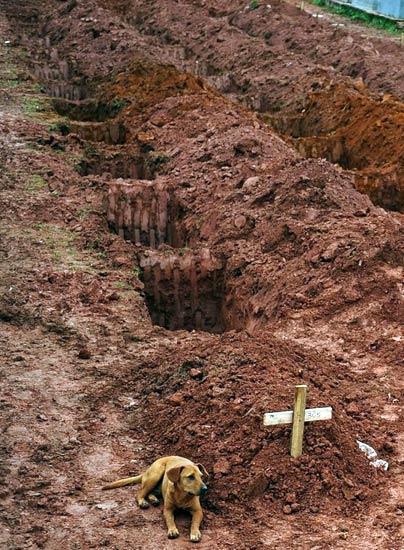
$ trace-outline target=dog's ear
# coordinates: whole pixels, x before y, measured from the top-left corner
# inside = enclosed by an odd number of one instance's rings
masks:
[[[179,481],[180,476],[182,469],[183,471],[184,466],[180,466],[172,468],[166,472],[167,474],[168,479],[175,484],[176,483]]]
[[[209,478],[209,474],[207,470],[203,464],[199,463],[196,464],[196,465],[199,469],[201,471],[202,475],[207,477],[208,478]]]

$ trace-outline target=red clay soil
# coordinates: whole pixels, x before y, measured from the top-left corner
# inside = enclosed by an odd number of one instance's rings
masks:
[[[303,155],[325,158],[355,172],[351,175],[358,189],[369,194],[374,203],[390,209],[403,211],[403,188],[404,128],[402,103],[387,96],[391,93],[402,99],[404,76],[402,72],[403,49],[388,40],[371,39],[321,21],[285,2],[263,3],[256,9],[248,9],[245,2],[181,2],[169,0],[158,4],[147,2],[101,2],[103,6],[121,14],[124,21],[153,46],[162,48],[161,57],[179,68],[206,77],[212,85],[260,112],[267,113],[266,120],[282,133],[297,138],[310,138],[297,141],[296,146]]]
[[[371,90],[384,93],[391,93],[403,98],[403,69],[396,61],[403,55],[398,39],[396,44],[389,40],[370,39],[365,33],[361,35],[348,26],[344,29],[327,21],[317,20],[299,8],[278,0],[269,4],[260,1],[258,9],[248,9],[248,5],[242,1],[210,0],[206,1],[166,0],[157,4],[145,1],[115,0],[100,0],[97,4],[118,14],[144,36],[151,35],[164,42],[168,46],[187,46],[186,57],[195,54],[200,61],[208,60],[213,70],[220,69],[220,64],[226,63],[232,71],[243,64],[247,76],[254,71],[251,61],[255,48],[260,47],[259,63],[265,59],[270,73],[264,76],[266,86],[272,82],[274,93],[282,93],[272,76],[277,76],[279,84],[284,84],[281,77],[286,76],[291,82],[297,80],[298,62],[302,62],[299,75],[304,75],[315,65],[354,78],[362,77]],[[285,73],[281,75],[277,71],[283,64]],[[289,75],[285,70],[289,66]],[[255,72],[255,78],[260,76]]]
[[[0,303],[2,367],[2,530],[0,542],[6,548],[168,548],[187,548],[188,521],[180,517],[181,539],[167,542],[161,511],[136,509],[131,488],[101,493],[103,482],[141,470],[160,455],[179,453],[205,465],[211,473],[201,548],[325,548],[370,548],[399,550],[402,542],[403,475],[402,407],[402,265],[404,244],[401,214],[386,212],[352,187],[352,176],[322,159],[305,159],[273,132],[258,115],[220,95],[202,80],[165,64],[161,45],[92,2],[0,2],[10,21],[0,20],[4,36],[17,37],[1,47],[1,252],[3,256]],[[288,454],[290,427],[263,428],[263,412],[291,409],[295,383],[309,385],[308,406],[333,406],[333,420],[307,425],[303,457],[291,459]],[[184,3],[183,21],[198,8],[210,20],[227,21],[227,2],[219,13],[215,3]],[[357,447],[356,439],[372,445],[389,466],[388,472],[375,469]],[[27,63],[39,78],[37,83],[54,96],[52,102],[34,88],[35,79],[27,75]],[[158,15],[171,22],[172,13],[160,7]],[[132,9],[148,7],[137,1]]]

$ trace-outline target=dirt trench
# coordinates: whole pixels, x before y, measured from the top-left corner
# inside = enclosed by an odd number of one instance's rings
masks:
[[[6,215],[2,231],[6,261],[1,307],[2,330],[5,335],[5,429],[5,544],[9,547],[67,547],[163,548],[186,547],[186,519],[181,519],[181,540],[168,543],[159,511],[141,512],[133,507],[131,489],[105,495],[98,490],[103,481],[140,469],[161,454],[180,453],[205,462],[211,474],[202,548],[334,547],[400,548],[402,442],[399,431],[401,388],[396,384],[400,374],[402,242],[401,217],[379,209],[352,188],[350,178],[325,161],[301,158],[253,113],[221,97],[201,79],[168,67],[145,55],[109,77],[92,75],[99,58],[109,64],[107,51],[88,44],[86,71],[54,37],[69,25],[76,41],[84,24],[96,40],[99,20],[111,29],[107,40],[121,30],[119,21],[82,12],[92,7],[71,3],[60,5],[50,21],[27,27],[22,42],[33,56],[40,85],[52,98],[34,92],[28,75],[12,98],[8,89],[2,91],[4,167],[2,198]],[[293,462],[288,457],[289,429],[282,428],[270,433],[261,424],[266,410],[281,410],[291,402],[294,383],[308,382],[312,405],[332,405],[338,422],[308,429],[304,456]],[[388,474],[374,470],[357,450],[356,438],[370,442],[391,465]],[[27,66],[20,60],[22,75]]]

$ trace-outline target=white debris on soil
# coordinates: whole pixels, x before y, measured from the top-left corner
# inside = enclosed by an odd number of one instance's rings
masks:
[[[389,465],[387,461],[381,459],[377,459],[377,452],[370,446],[364,443],[357,440],[358,445],[360,450],[365,453],[367,457],[370,461],[370,464],[376,468],[384,469],[386,472],[388,469]]]

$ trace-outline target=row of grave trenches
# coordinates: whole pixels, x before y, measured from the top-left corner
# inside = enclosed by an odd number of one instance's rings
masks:
[[[104,105],[125,105],[116,118],[126,129],[126,145],[106,146],[101,155],[87,155],[82,164],[82,175],[108,173],[112,179],[123,178],[115,187],[124,196],[134,177],[134,194],[151,203],[147,210],[129,207],[131,221],[125,227],[119,218],[128,215],[123,207],[109,220],[116,230],[128,235],[131,240],[144,246],[159,246],[163,244],[161,231],[153,220],[157,210],[147,193],[155,194],[158,183],[151,182],[159,171],[145,171],[146,156],[156,154],[158,165],[164,157],[164,182],[176,205],[170,215],[179,237],[168,237],[166,244],[176,247],[196,249],[202,245],[224,257],[227,263],[226,288],[238,294],[227,301],[227,310],[232,311],[229,302],[234,301],[233,322],[226,323],[229,327],[261,324],[276,316],[276,289],[265,300],[256,277],[260,271],[269,269],[272,262],[248,259],[274,252],[280,258],[280,246],[287,261],[295,258],[304,250],[309,224],[316,226],[327,218],[326,231],[340,231],[337,210],[348,213],[353,224],[366,224],[373,215],[380,219],[384,216],[362,197],[351,190],[348,176],[342,176],[329,165],[322,162],[305,164],[255,116],[228,102],[207,87],[201,79],[176,71],[173,67],[154,63],[152,54],[149,60],[133,61],[113,78],[98,79],[98,88],[91,98],[70,103],[85,116],[86,109],[102,100]],[[344,239],[330,250],[318,251],[318,257],[306,261],[325,267],[349,244]],[[81,79],[89,81],[94,69],[93,64],[80,63]],[[65,35],[67,22],[62,16],[51,21],[54,35],[59,23]],[[292,299],[293,289],[288,299],[289,304],[298,309],[310,296]],[[303,207],[308,199],[312,206],[302,216],[303,222],[296,219],[295,210]],[[84,7],[79,3],[70,13],[81,21]],[[244,243],[245,253],[232,251],[233,243],[241,239]],[[70,51],[70,44],[65,37],[57,43],[61,51]],[[107,15],[92,4],[85,9],[94,9],[101,21]],[[311,301],[316,301],[323,283],[317,291],[310,290]],[[140,216],[151,221],[138,224],[134,218]],[[270,218],[272,225],[270,234],[264,229]],[[383,239],[381,235],[379,254],[383,254]],[[245,274],[253,275],[244,286]],[[328,302],[321,299],[317,302],[323,307]],[[100,66],[100,54],[94,67]],[[351,290],[356,295],[367,295],[360,292]],[[324,210],[330,211],[324,219]]]
[[[176,17],[177,2],[166,0],[162,9],[147,1],[133,3],[102,0],[102,6],[116,13],[154,48],[161,46],[163,59],[173,63],[180,69],[202,77],[219,90],[262,114],[265,120],[279,132],[307,158],[325,158],[349,171],[357,189],[368,194],[374,203],[393,210],[403,211],[403,134],[402,73],[395,62],[401,55],[400,46],[391,41],[367,40],[360,36],[353,36],[344,29],[334,27],[324,20],[320,21],[294,6],[278,1],[269,5],[262,3],[252,10],[242,2],[224,4],[216,1],[200,3],[181,1],[181,20]],[[290,23],[293,22],[294,36],[290,36]]]
[[[172,67],[155,63],[152,56],[148,61],[132,61],[124,71],[118,72],[114,78],[99,79],[97,93],[81,101],[62,100],[75,110],[69,112],[73,119],[93,118],[92,106],[101,104],[124,106],[112,122],[125,129],[125,144],[110,148],[108,143],[98,147],[99,154],[86,155],[78,167],[83,175],[108,173],[112,179],[124,179],[111,188],[120,210],[109,214],[109,224],[136,244],[153,248],[165,244],[174,247],[198,249],[202,245],[212,251],[213,245],[229,267],[224,278],[226,299],[222,296],[218,303],[226,303],[226,321],[219,324],[228,328],[259,325],[276,315],[278,305],[274,307],[272,297],[266,305],[260,292],[255,298],[257,284],[252,278],[245,287],[238,279],[245,273],[254,271],[246,260],[230,252],[225,242],[243,234],[247,240],[259,234],[260,217],[256,211],[257,205],[271,205],[279,195],[274,184],[270,182],[271,191],[266,191],[268,172],[276,183],[275,174],[288,162],[297,162],[298,157],[279,140],[264,131],[264,125],[254,116],[248,123],[254,132],[240,126],[238,119],[243,110],[227,102],[225,110],[225,123],[219,128],[205,129],[205,136],[195,110],[202,106],[216,117],[217,103],[223,104],[223,99],[207,87],[201,79],[177,71]],[[172,202],[179,206],[172,209],[169,214],[170,221],[164,236],[155,221],[161,206],[155,198],[158,182],[150,183],[161,170],[161,163],[168,178],[163,180]],[[216,212],[212,215],[209,203],[195,194],[199,170],[208,190],[216,187],[218,195],[236,210],[227,222],[220,212],[220,203],[216,202]],[[274,242],[285,242],[289,248],[299,248],[295,229],[288,226]],[[179,117],[189,116],[193,129],[178,141],[177,128]],[[367,217],[369,205],[361,205],[356,198],[358,212]],[[184,141],[191,149],[186,162],[181,152]],[[265,237],[260,246],[263,251],[271,251],[275,245],[268,244]],[[91,131],[81,135],[93,141],[102,138]],[[220,238],[214,234],[220,224],[226,229]],[[335,155],[342,158],[341,147],[334,146]],[[329,172],[328,181],[337,181],[336,173]],[[80,136],[80,126],[73,120],[73,128]],[[162,318],[162,313],[153,311],[153,318]],[[336,199],[329,197],[324,202],[332,205]],[[257,181],[244,185],[251,175]],[[149,306],[155,290],[149,289]],[[371,176],[362,176],[369,183],[374,181]],[[231,149],[221,141],[232,141]],[[302,171],[302,165],[297,165],[296,175]],[[299,310],[299,300],[291,299]],[[134,182],[134,193],[127,191]],[[254,197],[252,204],[248,203],[248,196]],[[285,257],[294,257],[291,249]],[[242,200],[247,201],[245,207],[241,208]],[[309,194],[316,196],[314,188]]]
[[[64,126],[66,134],[73,133],[79,136],[83,141],[101,142],[111,145],[124,144],[126,140],[126,129],[117,116],[125,105],[125,101],[108,103],[100,99],[94,99],[94,91],[97,85],[94,80],[83,74],[71,57],[66,57],[57,47],[51,46],[49,36],[41,37],[33,37],[22,33],[20,41],[22,45],[32,52],[30,59],[30,74],[41,83],[41,91],[51,97],[53,107],[57,113],[69,121]],[[32,42],[36,45],[34,50]]]
[[[70,52],[74,62],[59,61],[58,44],[80,42],[80,35],[64,21],[62,28],[56,28],[57,10],[54,19],[47,18],[43,26],[44,37],[40,38],[38,48],[46,52],[48,66],[36,68],[48,78],[54,94],[64,95],[63,86],[76,74],[76,92],[68,97],[87,97],[90,81],[78,76],[86,55],[91,54],[93,66],[86,71],[92,75],[114,69],[101,55],[109,49],[118,65],[129,63],[133,52],[146,47],[151,56],[203,77],[220,90],[259,112],[306,157],[320,157],[339,164],[350,172],[353,182],[360,191],[368,193],[374,203],[393,210],[401,210],[403,198],[402,149],[402,104],[382,92],[401,94],[400,74],[393,62],[401,50],[392,43],[376,41],[369,43],[361,37],[356,37],[360,45],[356,45],[350,34],[323,21],[314,21],[310,15],[289,5],[287,11],[281,3],[249,10],[239,4],[225,5],[213,3],[198,5],[185,1],[181,3],[183,18],[178,22],[174,16],[175,8],[167,1],[167,10],[161,11],[147,1],[134,4],[99,2],[104,7],[76,4],[61,7],[59,12],[73,14],[79,22],[79,29],[97,44],[91,53],[85,48]],[[103,128],[91,128],[91,124],[82,132],[106,135],[107,142],[122,143],[127,129],[114,126],[110,138]],[[314,48],[312,57],[304,55],[306,42],[312,46],[316,35],[321,35],[323,42],[332,37],[334,49]],[[290,41],[285,24],[288,19],[300,21],[298,27],[307,30]],[[104,31],[109,25],[105,9],[120,13],[119,31],[112,29],[109,34]],[[196,16],[202,37],[211,33],[213,38],[207,45],[187,30]],[[93,118],[105,115],[105,109],[91,108],[90,101],[82,111]],[[64,100],[58,103],[61,111],[72,108]],[[346,42],[357,46],[346,51]],[[268,24],[272,30],[268,36]],[[274,34],[274,24],[278,38]]]
[[[153,322],[169,329],[203,330],[210,332],[223,332],[222,305],[224,287],[223,262],[215,258],[207,248],[192,250],[185,247],[186,239],[181,223],[181,207],[175,199],[175,193],[165,183],[155,179],[167,160],[165,156],[155,151],[153,145],[147,142],[147,133],[137,138],[135,143],[127,143],[127,132],[119,112],[127,103],[125,99],[101,100],[94,84],[89,84],[85,75],[78,74],[70,60],[60,59],[58,49],[50,46],[49,37],[37,40],[38,49],[31,68],[33,76],[41,82],[43,92],[53,97],[53,106],[57,113],[66,119],[66,123],[59,123],[59,129],[65,136],[77,136],[85,153],[75,167],[83,177],[91,175],[102,176],[108,180],[108,201],[107,216],[109,229],[143,249],[138,254],[147,305]],[[163,252],[156,250],[162,245],[165,245]],[[26,45],[29,40],[23,38],[22,42]]]

